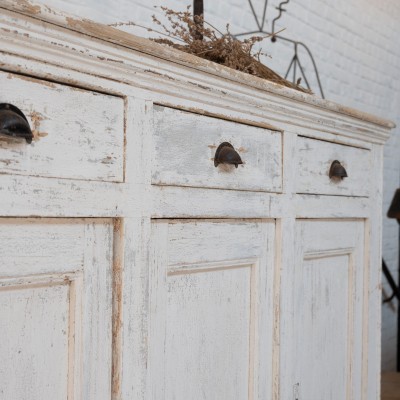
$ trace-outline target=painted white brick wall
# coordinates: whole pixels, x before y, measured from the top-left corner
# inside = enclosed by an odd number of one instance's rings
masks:
[[[346,0],[293,0],[284,7],[288,10],[279,21],[277,29],[286,28],[282,35],[304,42],[311,50],[318,66],[325,95],[328,99],[391,119],[397,123],[398,127],[393,133],[385,148],[384,175],[384,202],[383,255],[397,281],[398,275],[398,226],[395,221],[387,219],[385,215],[395,189],[400,186],[400,81],[399,77],[400,65],[400,3],[396,0],[375,1],[359,0],[350,1]],[[152,14],[157,14],[162,19],[161,11],[153,7],[163,5],[176,10],[182,10],[193,1],[177,0],[39,0],[50,6],[86,18],[109,24],[130,21],[152,27]],[[230,0],[218,1],[204,0],[206,19],[220,30],[224,30],[226,23],[230,22],[230,30],[234,34],[255,29],[255,23],[247,0]],[[382,366],[384,370],[395,370],[396,328],[396,313],[388,306],[383,306],[382,353]],[[292,55],[291,46],[281,42],[274,44],[266,40],[262,48],[273,57],[266,59],[266,63],[280,74],[285,73]],[[276,0],[269,0],[266,29],[270,29],[271,20],[278,14],[275,8],[280,2]],[[155,35],[143,29],[130,26],[122,29],[141,36]],[[253,0],[254,7],[261,17],[264,0]],[[310,83],[315,84],[310,63],[304,62],[307,75],[311,74]],[[389,292],[388,284],[384,281],[384,288]]]

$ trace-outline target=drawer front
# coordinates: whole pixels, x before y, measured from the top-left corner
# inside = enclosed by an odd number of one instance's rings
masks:
[[[297,137],[297,151],[296,182],[296,193],[336,195],[368,197],[370,193],[370,186],[369,179],[371,167],[371,153],[368,149],[363,149],[302,137]],[[342,179],[338,178],[330,178],[329,173],[332,164],[336,159],[346,170],[348,176]]]
[[[23,141],[0,140],[0,173],[50,177],[121,182],[123,177],[124,107],[123,99],[111,96],[18,75],[0,72],[0,103],[9,103],[19,108],[25,115],[34,133],[34,140],[30,145]]]
[[[155,120],[152,183],[159,185],[186,186],[271,192],[280,192],[282,188],[282,142],[281,133],[269,130],[181,111],[164,107],[156,106],[154,110],[154,122]],[[236,168],[232,165],[224,164],[214,165],[214,156],[219,145],[224,142],[229,142],[244,162]]]

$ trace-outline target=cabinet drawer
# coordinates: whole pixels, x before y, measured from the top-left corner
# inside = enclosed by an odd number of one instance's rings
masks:
[[[34,141],[29,145],[23,140],[14,141],[0,140],[0,173],[91,180],[113,181],[118,182],[123,181],[124,102],[121,98],[89,91],[9,73],[0,72],[0,103],[9,103],[19,108],[25,115],[34,133]]]
[[[366,149],[357,148],[303,137],[298,137],[296,147],[297,151],[296,182],[296,193],[302,193],[353,196],[368,197],[370,193],[370,187],[369,180],[371,165],[371,152]],[[337,160],[345,169],[348,176],[342,179],[338,178],[330,178],[329,174],[332,163]]]
[[[272,192],[280,192],[282,188],[282,142],[281,133],[262,128],[255,127],[163,107],[157,106],[154,109],[154,142],[152,183],[160,185],[187,186]],[[244,163],[237,168],[233,165],[224,164],[214,165],[214,158],[217,148],[224,142],[230,143],[241,158]]]

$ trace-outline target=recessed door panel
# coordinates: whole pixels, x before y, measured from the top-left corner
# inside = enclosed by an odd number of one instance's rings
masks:
[[[293,278],[293,314],[294,318],[293,331],[293,348],[294,384],[299,400],[317,400],[356,399],[360,398],[362,379],[362,308],[364,265],[364,221],[335,221],[309,220],[298,222],[296,232],[296,261]]]
[[[263,399],[271,397],[272,365],[272,299],[274,223],[269,221],[253,220],[210,220],[206,221],[158,221],[153,223],[153,247],[154,263],[152,267],[150,286],[151,319],[150,324],[150,387],[152,399],[184,400],[189,399],[252,399]]]
[[[2,343],[0,347],[0,400],[6,400],[111,400],[112,312],[112,245],[113,225],[111,220],[23,219],[0,219],[0,252],[3,262],[0,269],[0,328]]]

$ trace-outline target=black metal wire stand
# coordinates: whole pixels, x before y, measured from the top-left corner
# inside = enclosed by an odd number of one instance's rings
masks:
[[[309,48],[302,42],[290,39],[275,33],[275,25],[285,11],[287,10],[281,7],[289,3],[290,0],[286,0],[280,3],[277,9],[279,12],[278,16],[272,21],[272,33],[264,30],[266,18],[266,14],[268,5],[268,0],[265,0],[261,20],[259,20],[251,0],[248,0],[249,5],[253,14],[258,29],[233,35],[235,37],[261,33],[264,34],[271,35],[271,40],[274,44],[279,39],[293,44],[294,55],[291,59],[289,66],[285,75],[286,80],[292,70],[292,81],[294,84],[298,84],[300,78],[303,79],[307,88],[311,90],[310,84],[305,73],[305,70],[300,60],[299,52],[299,48],[303,48],[308,55],[311,61],[316,78],[319,90],[322,98],[325,98],[317,66],[314,58]],[[193,12],[194,16],[204,15],[204,7],[203,0],[193,0]],[[299,70],[301,74],[297,74]]]
[[[288,10],[281,8],[286,4],[288,4],[290,0],[282,1],[277,8],[279,12],[278,16],[272,20],[272,31],[269,32],[264,29],[265,25],[268,0],[265,0],[261,22],[258,18],[251,0],[247,0],[252,12],[258,29],[256,30],[236,34],[233,36],[237,37],[254,34],[264,34],[271,35],[271,40],[274,44],[278,39],[293,44],[294,55],[291,59],[289,66],[285,75],[286,80],[292,71],[292,81],[294,84],[298,83],[299,78],[303,79],[308,89],[311,89],[309,82],[305,73],[305,70],[300,60],[299,52],[299,48],[303,48],[309,57],[315,74],[319,90],[322,98],[325,98],[317,66],[314,58],[309,48],[302,42],[298,41],[276,34],[275,26],[277,21],[281,18],[282,14]]]

